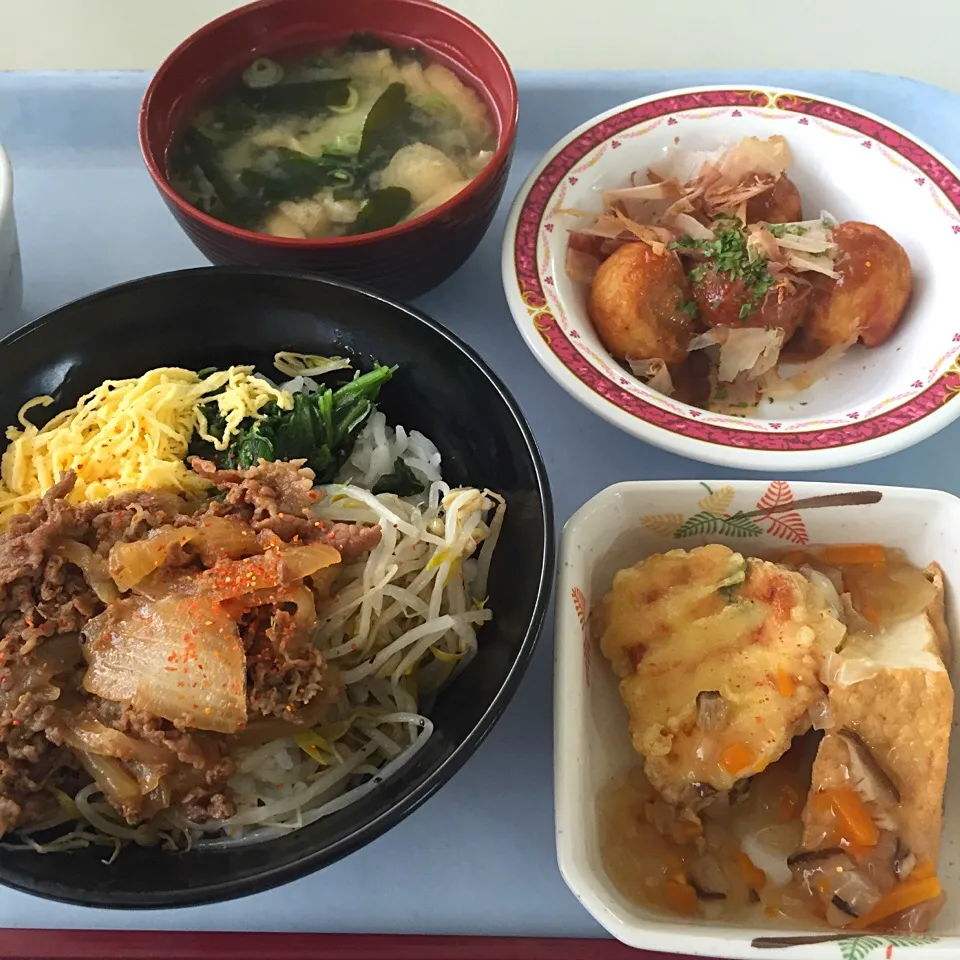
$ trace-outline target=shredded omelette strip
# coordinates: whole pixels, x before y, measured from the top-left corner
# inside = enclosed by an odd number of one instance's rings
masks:
[[[46,425],[37,428],[27,417],[32,409],[53,404],[52,396],[37,396],[23,405],[18,414],[19,427],[11,425],[5,433],[9,443],[0,460],[0,526],[13,514],[28,511],[68,469],[77,472],[77,482],[71,498],[72,502],[94,501],[134,489],[171,490],[192,497],[204,495],[209,485],[190,471],[183,461],[194,433],[224,451],[244,419],[262,419],[262,409],[273,400],[283,410],[293,409],[292,395],[253,375],[253,366],[233,366],[202,377],[193,371],[174,367],[153,369],[137,378],[106,381],[79,399],[77,405],[53,417]],[[226,423],[222,435],[212,435],[202,407],[213,402]]]

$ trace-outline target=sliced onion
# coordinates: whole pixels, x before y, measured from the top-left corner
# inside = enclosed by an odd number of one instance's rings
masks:
[[[718,730],[726,724],[730,713],[730,703],[717,691],[702,691],[696,696],[697,714],[697,724],[704,732],[712,732]]]
[[[339,563],[341,558],[337,549],[323,542],[298,546],[285,546],[279,549],[270,549],[264,554],[237,560],[224,559],[195,579],[192,590],[211,599],[223,600],[240,597],[261,590],[292,584],[325,568]]]
[[[843,606],[836,586],[832,579],[822,572],[808,565],[799,566],[799,572],[820,590],[833,615],[840,621],[844,622]]]
[[[789,856],[798,846],[800,829],[798,824],[791,823],[782,825],[769,826],[741,837],[741,848],[755,866],[764,871],[774,886],[781,886],[788,884],[792,878],[792,872],[787,862]]]
[[[236,518],[209,516],[197,521],[193,546],[198,552],[205,566],[211,566],[223,558],[236,559],[259,553],[260,547],[254,530],[247,524]]]
[[[234,734],[246,718],[246,663],[236,624],[210,596],[170,594],[155,601],[139,596],[119,600],[86,624],[84,654],[90,666],[83,681],[86,691],[107,700],[131,703],[136,708],[185,726]]]
[[[844,926],[850,922],[854,916],[862,916],[868,912],[880,898],[881,894],[873,884],[861,873],[857,870],[848,870],[828,874],[830,880],[833,897],[838,898],[852,910],[853,916],[848,915],[846,910],[842,911],[843,922],[836,924]]]
[[[141,540],[117,543],[111,548],[108,559],[109,573],[120,592],[125,592],[139,583],[147,576],[166,563],[169,549],[176,545],[182,545],[197,537],[197,531],[190,527],[163,526],[158,528],[147,537]]]
[[[799,271],[807,271],[819,273],[836,280],[841,276],[834,268],[832,260],[828,257],[807,256],[801,253],[790,253],[787,259],[787,264],[792,268]]]
[[[831,729],[833,725],[833,717],[827,697],[822,697],[812,703],[808,711],[812,726],[814,730],[821,731]]]
[[[71,633],[58,635],[43,642],[36,648],[28,664],[20,663],[11,669],[7,685],[0,688],[0,711],[14,708],[22,695],[28,692],[36,692],[46,688],[52,678],[73,668],[82,658],[79,642],[79,634]],[[56,700],[60,690],[52,686],[50,700]]]
[[[89,547],[73,539],[66,539],[59,542],[56,549],[56,553],[80,569],[85,579],[100,600],[105,603],[111,603],[119,597],[119,591],[111,578],[106,562]]]
[[[172,764],[175,758],[171,752],[162,746],[151,742],[135,739],[92,718],[67,716],[61,720],[63,724],[61,732],[65,741],[76,750],[123,760],[138,760],[145,763],[156,764]]]
[[[115,802],[122,808],[132,804],[139,805],[141,795],[138,783],[115,759],[78,750],[78,756],[101,790],[110,800]]]

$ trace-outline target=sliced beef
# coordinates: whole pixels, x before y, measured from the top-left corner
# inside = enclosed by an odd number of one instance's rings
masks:
[[[325,542],[336,548],[345,563],[353,562],[375,547],[381,540],[381,527],[361,524],[337,523],[331,524],[324,521],[312,520],[305,518],[283,515],[269,518],[254,524],[263,541],[263,534],[272,535],[287,543],[294,542],[312,543]]]
[[[195,787],[186,794],[180,802],[185,817],[190,821],[196,823],[202,823],[212,820],[224,820],[233,816],[236,812],[236,807],[228,793],[204,787]]]
[[[312,489],[314,472],[302,466],[305,461],[275,462],[261,461],[257,466],[244,470],[217,470],[211,462],[194,457],[191,463],[193,471],[208,480],[226,495],[220,500],[211,500],[206,507],[206,512],[221,516],[239,515],[257,531],[273,533],[285,542],[328,542],[340,552],[344,562],[352,562],[377,545],[382,537],[379,526],[340,523],[332,524],[314,519],[309,508],[317,502],[317,494]]]
[[[227,746],[225,738],[217,733],[179,729],[167,720],[126,707],[115,716],[106,715],[103,721],[131,736],[167,747],[180,761],[206,774],[207,770],[216,769],[224,781],[235,771],[235,765],[227,757]]]
[[[189,786],[181,797],[174,796],[174,801],[182,806],[187,819],[199,823],[212,819],[225,819],[235,814],[235,807],[229,795],[228,781],[236,770],[236,763],[228,754],[228,741],[223,735],[207,732],[180,730],[168,721],[128,707],[104,719],[128,735],[168,747],[180,762],[192,768],[198,776],[185,778]]]
[[[225,494],[224,503],[232,507],[246,508],[253,522],[280,515],[306,516],[311,505],[317,502],[318,494],[313,491],[314,471],[303,467],[304,460],[272,462],[261,459],[258,465],[245,470],[219,470],[209,461],[194,457],[190,462],[195,473],[212,483]]]
[[[381,541],[381,531],[379,526],[369,526],[358,524],[335,523],[329,526],[323,535],[323,539],[328,542],[340,552],[344,562],[350,562],[357,559],[365,553],[372,549]]]
[[[0,585],[0,690],[4,682],[4,670],[12,668],[25,656],[29,655],[42,640],[58,634],[79,632],[90,617],[102,610],[101,603],[77,569],[66,564],[61,557],[53,556],[46,560],[32,577],[22,577],[10,584]]]
[[[70,642],[63,634],[80,634],[89,619],[105,609],[77,567],[55,552],[63,538],[77,540],[105,558],[116,543],[141,540],[161,526],[191,524],[207,514],[229,515],[252,525],[263,548],[289,542],[329,542],[349,562],[363,555],[380,541],[380,527],[323,522],[312,518],[309,507],[319,499],[313,488],[313,473],[300,463],[262,463],[247,471],[216,471],[211,464],[196,460],[193,469],[221,489],[223,498],[209,502],[202,513],[191,513],[184,502],[174,494],[130,493],[95,503],[69,503],[76,479],[70,472],[28,513],[12,517],[0,537],[0,832],[42,821],[58,810],[54,786],[73,792],[91,779],[72,750],[63,744],[61,707],[82,702],[98,719],[134,738],[165,746],[178,763],[171,775],[174,801],[193,822],[229,818],[235,811],[228,782],[237,767],[230,753],[230,738],[211,732],[181,729],[169,721],[88,695],[81,688],[85,666],[77,651],[76,660],[56,661],[51,644],[46,664],[57,663],[58,674],[50,682],[63,692],[55,701],[46,679],[27,689],[47,643],[63,645]],[[241,624],[247,658],[248,715],[291,718],[302,705],[334,700],[343,693],[337,670],[329,666],[294,621],[292,606],[273,603],[250,610]],[[178,576],[201,563],[189,544],[169,548],[165,565],[167,576]],[[124,810],[134,821],[148,810]]]
[[[76,760],[69,749],[52,744],[41,732],[33,732],[26,726],[20,727],[10,711],[4,711],[0,718],[0,837],[10,829],[34,825],[50,818],[56,812],[58,804],[50,788],[60,786],[66,776],[75,777]]]
[[[6,529],[0,540],[0,584],[10,584],[24,577],[32,577],[41,569],[54,541],[61,537],[77,538],[86,532],[86,524],[77,514],[76,509],[64,499],[71,493],[76,481],[76,476],[71,470],[44,495],[40,502],[28,513],[13,516],[8,520]]]
[[[322,655],[295,623],[293,614],[286,609],[261,607],[245,616],[241,625],[241,632],[247,655],[247,713],[291,718],[296,708],[321,698],[330,701],[337,699],[342,691],[338,672],[323,660]]]
[[[61,633],[79,631],[89,618],[104,608],[77,568],[52,552],[63,538],[78,540],[105,556],[114,543],[138,539],[157,526],[172,522],[183,502],[171,494],[130,493],[93,503],[72,504],[66,499],[75,487],[76,475],[70,470],[29,513],[11,516],[0,539],[0,686],[3,680],[3,668],[12,666],[16,659],[29,654],[42,639]]]
[[[89,544],[105,557],[116,543],[140,540],[147,536],[152,530],[164,525],[172,524],[186,509],[184,502],[174,494],[161,492],[141,492],[111,498],[99,503],[81,505],[83,510],[100,507],[96,512],[91,511],[91,523],[96,543]]]
[[[9,681],[19,679],[22,672],[6,666],[0,669],[0,809],[0,837],[9,829],[32,825],[49,818],[57,811],[57,802],[50,788],[64,785],[65,780],[76,780],[78,764],[72,752],[63,746],[58,735],[51,736],[57,691],[50,688],[29,691],[19,694],[10,690]],[[72,677],[57,676],[56,681],[58,689],[72,687]]]
[[[123,494],[92,503],[71,504],[67,499],[76,484],[76,474],[69,470],[45,495],[29,513],[11,516],[0,539],[0,584],[6,584],[36,572],[58,539],[67,538],[81,540],[105,556],[116,542],[140,539],[151,529],[172,521],[183,509],[183,502],[173,494],[138,492]]]

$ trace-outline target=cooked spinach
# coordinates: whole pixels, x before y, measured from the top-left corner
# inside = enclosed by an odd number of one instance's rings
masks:
[[[293,395],[293,409],[284,411],[272,403],[263,408],[264,417],[256,420],[249,418],[241,423],[238,432],[225,450],[219,451],[210,442],[194,437],[187,456],[198,456],[212,461],[219,469],[245,469],[254,465],[261,459],[272,460],[306,459],[306,465],[315,471],[317,483],[330,483],[350,455],[360,430],[375,408],[382,385],[390,379],[395,368],[378,365],[370,371],[337,388],[324,386],[315,394],[299,393]],[[205,407],[209,433],[221,436],[226,426],[214,402]]]
[[[403,497],[412,496],[423,492],[425,487],[401,457],[397,457],[394,462],[392,472],[381,477],[373,489],[374,494],[390,493]]]

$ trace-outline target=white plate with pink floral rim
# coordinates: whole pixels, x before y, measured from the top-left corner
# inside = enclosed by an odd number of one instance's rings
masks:
[[[519,191],[509,216],[502,249],[503,282],[511,312],[528,346],[555,380],[583,404],[630,434],[673,452],[705,462],[750,469],[803,470],[843,466],[887,455],[926,439],[960,415],[960,365],[960,320],[953,291],[960,249],[960,172],[946,159],[902,129],[850,105],[797,91],[740,87],[702,87],[669,92],[619,106],[586,122],[550,149]],[[860,220],[881,226],[905,247],[912,262],[915,288],[910,305],[894,336],[879,348],[854,347],[825,377],[797,397],[763,404],[754,418],[735,418],[698,409],[652,391],[610,357],[593,331],[585,309],[586,288],[568,279],[564,270],[568,228],[577,221],[560,211],[571,208],[601,210],[600,189],[629,184],[630,173],[643,170],[672,147],[709,151],[732,145],[745,136],[764,137],[783,134],[795,159],[788,173],[800,189],[806,214],[827,210],[840,220]]]

